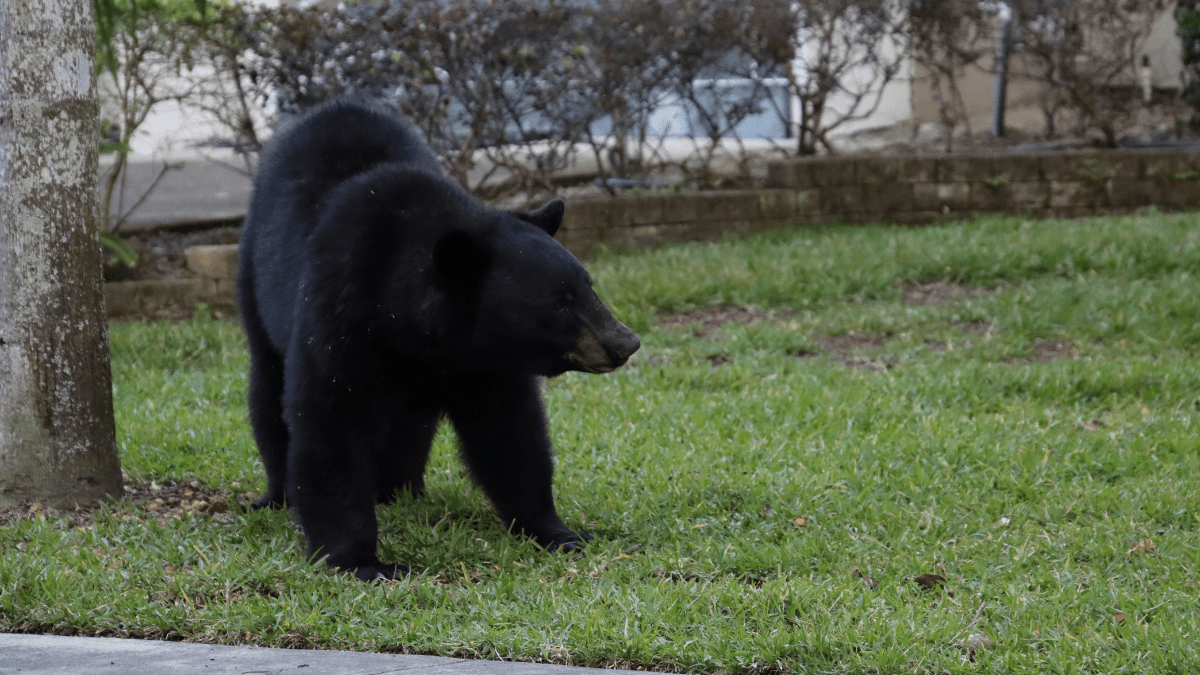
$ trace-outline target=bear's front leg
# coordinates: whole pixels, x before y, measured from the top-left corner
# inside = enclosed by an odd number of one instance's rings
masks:
[[[557,515],[552,493],[553,458],[537,381],[533,376],[502,373],[464,375],[463,381],[454,383],[455,394],[447,405],[447,411],[461,442],[462,454],[472,474],[494,505],[503,524],[514,533],[533,537],[538,544],[549,549],[573,550],[593,537],[572,532]]]
[[[314,384],[308,389],[289,393],[284,405],[291,439],[287,471],[287,498],[308,540],[308,556],[323,557],[329,567],[354,573],[361,580],[390,579],[403,576],[408,570],[404,566],[382,563],[377,556],[376,488],[374,460],[375,448],[383,435],[378,431],[382,421],[370,412],[374,409],[362,395]],[[313,382],[308,378],[299,378],[300,382]]]

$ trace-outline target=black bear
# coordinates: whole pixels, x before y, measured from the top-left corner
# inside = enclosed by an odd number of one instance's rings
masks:
[[[310,555],[324,556],[329,567],[353,572],[360,579],[392,578],[408,570],[378,560],[375,504],[391,500],[400,489],[421,493],[426,461],[439,420],[446,415],[455,429],[466,465],[495,507],[504,526],[548,548],[574,549],[584,540],[558,517],[552,495],[552,450],[537,378],[572,371],[606,373],[622,365],[641,346],[636,334],[616,319],[593,291],[588,273],[553,237],[565,214],[559,199],[531,212],[508,212],[487,207],[444,174],[435,155],[411,123],[371,103],[342,99],[321,104],[278,133],[261,157],[241,241],[238,296],[250,354],[249,409],[254,434],[267,475],[268,490],[255,507],[292,507],[308,539]]]

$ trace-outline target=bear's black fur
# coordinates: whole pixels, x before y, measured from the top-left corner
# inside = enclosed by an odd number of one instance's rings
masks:
[[[402,566],[382,564],[377,557],[375,503],[389,501],[403,488],[420,494],[430,445],[440,418],[447,415],[457,433],[465,462],[507,526],[549,548],[572,549],[583,541],[558,518],[552,496],[552,456],[537,378],[569,371],[607,372],[623,364],[640,345],[636,335],[613,317],[592,291],[588,273],[552,236],[561,223],[565,205],[557,199],[530,213],[512,213],[488,208],[444,175],[435,156],[411,124],[372,104],[342,99],[320,105],[277,134],[262,156],[241,241],[238,293],[250,354],[249,413],[269,485],[256,507],[291,505],[307,537],[310,554],[325,556],[328,566],[354,572],[361,579],[389,578],[406,572]]]

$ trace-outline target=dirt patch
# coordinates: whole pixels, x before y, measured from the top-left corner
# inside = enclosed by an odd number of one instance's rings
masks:
[[[104,281],[117,281],[176,279],[195,278],[195,274],[187,268],[184,250],[189,246],[239,244],[241,230],[240,226],[225,226],[184,233],[167,230],[162,230],[145,233],[131,234],[122,238],[138,253],[138,262],[131,268],[115,260],[105,249]]]
[[[823,350],[829,353],[832,360],[857,370],[867,370],[877,372],[885,372],[894,366],[895,362],[890,359],[882,359],[855,353],[861,350],[869,350],[881,348],[884,344],[887,336],[873,333],[850,332],[833,336],[814,336],[814,340],[818,342]]]
[[[835,356],[834,359],[848,366],[857,370],[867,370],[881,373],[891,369],[895,365],[893,361],[875,358],[855,357]]]
[[[976,320],[978,321],[963,322],[954,325],[964,334],[983,337],[989,336],[995,332],[995,326],[988,321]]]
[[[706,338],[710,337],[724,324],[753,324],[763,321],[780,321],[776,314],[754,307],[740,307],[723,303],[710,308],[686,313],[667,315],[659,318],[659,323],[670,328],[683,328],[696,324],[701,325],[693,331],[695,337]]]
[[[947,342],[934,340],[929,340],[925,342],[926,347],[935,352],[945,352],[952,349],[951,344]]]
[[[713,370],[717,370],[720,366],[731,362],[732,360],[728,355],[722,354],[718,354],[707,357]]]
[[[962,334],[975,337],[988,338],[995,330],[995,326],[985,321],[972,321],[953,324]],[[949,338],[945,341],[931,340],[925,342],[926,346],[934,352],[943,352],[956,349],[969,348],[973,346],[973,340],[968,338],[958,343]]]
[[[885,337],[879,334],[851,332],[834,336],[814,336],[823,349],[843,357],[851,351],[867,348],[879,348],[884,345]]]
[[[1062,358],[1075,359],[1079,354],[1072,343],[1051,340],[1035,339],[1032,345],[1032,354],[1030,360],[1035,363],[1044,364]]]
[[[188,514],[232,521],[231,510],[244,507],[257,497],[249,492],[231,494],[229,490],[208,487],[201,480],[194,480],[178,481],[127,483],[123,486],[124,495],[115,505],[110,502],[107,507],[118,512],[139,511],[138,516],[152,518],[162,522],[171,519],[180,520]],[[89,527],[94,521],[94,509],[80,508],[58,510],[47,507],[40,503],[27,501],[12,507],[0,509],[0,527],[6,527],[25,520],[66,520],[62,524],[64,528]]]
[[[998,288],[986,289],[962,285],[952,285],[941,282],[914,283],[905,286],[903,293],[904,303],[910,305],[934,304],[986,296],[999,292]]]
[[[811,358],[827,352],[833,360],[855,369],[884,372],[895,366],[894,362],[855,353],[861,350],[879,349],[885,344],[886,335],[851,331],[840,335],[814,335],[812,340],[820,346],[819,350],[801,349],[791,353],[797,358]],[[755,307],[740,307],[722,304],[708,309],[660,317],[659,323],[670,328],[684,328],[700,324],[692,331],[696,338],[711,338],[721,326],[728,324],[752,324],[764,321],[780,322],[780,316]],[[713,370],[731,362],[731,358],[723,353],[707,357]]]

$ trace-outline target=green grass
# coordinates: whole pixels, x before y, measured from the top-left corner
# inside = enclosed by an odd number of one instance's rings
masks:
[[[597,536],[584,557],[548,554],[507,535],[460,467],[449,432],[439,435],[423,498],[380,509],[382,557],[411,564],[416,573],[405,582],[367,585],[303,560],[303,541],[285,512],[235,513],[231,523],[201,516],[160,522],[138,505],[110,504],[90,528],[71,527],[63,516],[0,528],[0,628],[363,650],[397,650],[599,665],[674,667],[696,672],[883,673],[941,672],[1180,673],[1200,671],[1200,243],[1195,215],[1043,222],[993,218],[917,230],[884,226],[787,230],[740,240],[623,254],[602,252],[588,264],[603,297],[642,334],[644,347],[628,366],[608,376],[568,375],[549,381],[545,393],[559,458],[555,494],[568,525]],[[112,327],[116,415],[123,466],[134,480],[200,479],[216,487],[262,491],[263,477],[244,412],[247,357],[237,324],[200,318],[182,323],[129,324]],[[723,304],[768,309],[779,320],[725,325],[706,337],[660,325],[656,317]],[[971,296],[936,304],[904,304],[905,287],[928,282],[965,285]],[[827,339],[853,331],[871,339],[845,354],[827,352]],[[981,631],[995,641],[968,660],[956,644]],[[922,590],[911,578],[926,572],[946,576],[946,589]],[[878,581],[874,590],[854,574],[855,568]]]

